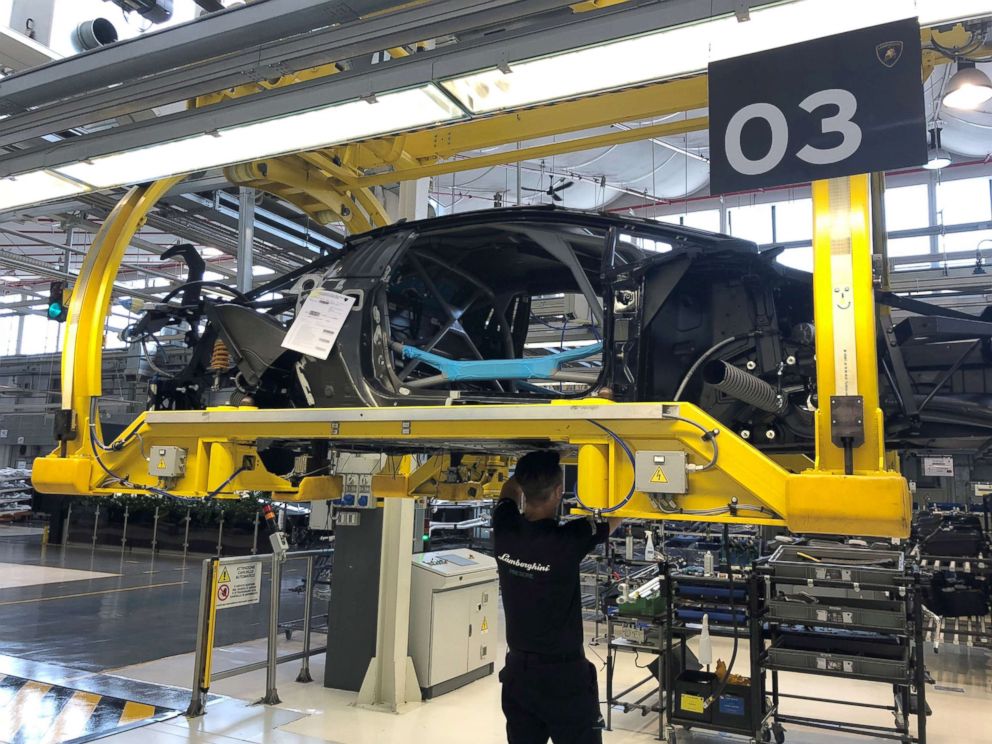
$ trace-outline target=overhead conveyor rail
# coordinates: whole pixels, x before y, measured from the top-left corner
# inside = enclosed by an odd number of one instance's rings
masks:
[[[163,57],[162,72],[139,76],[145,54],[166,55],[162,42],[169,33],[202,34],[208,40],[210,28],[189,28],[189,24],[148,36],[146,47],[133,42],[94,51],[87,54],[0,81],[0,101],[7,100],[10,114],[0,135],[0,145],[7,145],[239,85],[277,78],[292,71],[373,54],[385,49],[450,34],[461,34],[465,41],[376,65],[361,64],[345,72],[262,92],[232,101],[155,118],[0,157],[0,174],[18,173],[138,147],[311,108],[317,100],[325,103],[365,97],[495,66],[506,60],[533,58],[643,33],[645,29],[661,29],[733,13],[735,2],[724,0],[701,7],[690,0],[672,0],[662,3],[626,3],[591,13],[571,14],[568,0],[440,0],[353,23],[330,27],[257,48],[232,63],[216,53],[197,63],[195,58]],[[244,11],[273,12],[287,3],[282,0],[270,0],[220,15],[232,25]],[[495,29],[513,19],[512,28],[493,34],[472,34],[472,30]],[[29,103],[40,108],[28,112],[9,109]],[[98,72],[99,87],[90,81]],[[615,133],[634,139],[630,131]],[[182,38],[173,42],[183,50]]]

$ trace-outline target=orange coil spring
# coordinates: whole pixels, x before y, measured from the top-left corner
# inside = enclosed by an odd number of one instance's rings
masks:
[[[228,370],[231,366],[231,357],[228,349],[222,340],[218,339],[214,342],[209,370],[218,372]]]

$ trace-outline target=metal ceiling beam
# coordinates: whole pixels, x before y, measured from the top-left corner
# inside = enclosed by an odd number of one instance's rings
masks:
[[[534,160],[558,154],[588,150],[606,146],[644,140],[651,137],[659,137],[708,129],[708,116],[642,127],[628,131],[616,131],[600,135],[565,140],[549,144],[499,152],[488,155],[447,161],[431,165],[400,169],[377,175],[358,178],[353,182],[356,186],[367,187],[409,180],[506,164],[519,160]]]
[[[990,283],[989,274],[974,274],[974,269],[970,267],[897,272],[890,274],[890,291],[900,294],[955,290],[966,290],[983,294],[988,291]],[[925,263],[929,257],[921,257],[920,263]],[[932,259],[941,260],[935,254]]]
[[[0,225],[0,232],[41,246],[51,247],[62,253],[67,252],[77,255],[83,255],[87,254],[87,249],[56,242],[35,235],[23,233]],[[124,271],[135,271],[152,276],[166,279],[174,283],[181,279],[174,274],[148,267],[125,262],[121,264]]]
[[[324,27],[335,27],[357,21],[365,14],[388,10],[395,2],[384,0],[269,0],[244,7],[214,13],[202,18],[66,58],[10,76],[0,83],[0,112],[9,114],[121,84],[158,73],[239,52],[246,52],[246,39],[256,42],[249,47],[256,56],[264,45]]]
[[[247,83],[275,79],[300,70],[463,31],[566,8],[570,0],[439,0],[402,6],[400,11],[356,21],[356,16],[339,18],[344,2],[325,0],[267,0],[83,54],[0,81],[0,112],[13,114],[5,123],[0,145],[8,145],[35,137],[106,120]],[[396,6],[396,0],[377,3],[352,1],[350,5],[364,12],[376,5]],[[246,49],[245,39],[256,41]]]
[[[305,240],[270,223],[276,221],[290,227],[286,220],[258,206],[256,210],[255,234],[277,248],[290,252],[307,263],[319,257],[321,251],[340,248],[343,241],[334,241],[319,233],[311,233],[312,242],[308,248]],[[165,203],[176,205],[192,213],[201,215],[210,220],[229,228],[237,228],[238,212],[234,198],[224,194],[216,201],[197,194],[183,194],[175,197],[166,197]],[[305,233],[297,224],[291,226]]]
[[[526,59],[643,33],[645,29],[663,28],[710,17],[710,8],[701,9],[695,0],[669,0],[663,3],[651,3],[626,9],[626,4],[605,10],[591,18],[586,14],[571,16],[550,33],[548,29],[510,33],[485,40],[470,48],[462,48],[458,45],[415,54],[364,70],[348,72],[271,90],[199,109],[193,109],[65,140],[56,144],[10,154],[0,159],[0,176],[82,161],[104,155],[311,109],[317,101],[326,104],[364,98],[371,94],[414,86],[495,66],[508,59]],[[731,4],[729,0],[716,0],[711,4],[716,12]],[[424,27],[418,33],[434,35],[430,27]],[[4,132],[11,125],[5,121]]]
[[[68,279],[74,282],[79,273],[61,270],[50,264],[4,250],[0,250],[0,264],[36,275],[58,280]],[[154,302],[160,299],[154,295],[140,290],[132,289],[115,284],[113,291],[114,295],[120,295],[138,298]],[[162,293],[170,288],[161,288]]]

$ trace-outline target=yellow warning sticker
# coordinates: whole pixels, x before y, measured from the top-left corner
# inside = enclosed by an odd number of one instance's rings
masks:
[[[231,578],[227,567],[224,567],[218,579],[218,583],[227,583],[231,582]]]
[[[662,467],[658,466],[655,471],[651,479],[651,483],[668,483],[668,480],[666,476]]]
[[[487,632],[488,630],[488,625],[487,618],[483,617],[481,625],[481,631],[483,632]]]
[[[165,460],[160,460],[160,461],[158,465],[158,469],[165,469],[166,465]]]
[[[683,711],[700,714],[704,713],[704,699],[699,696],[682,693],[680,699],[680,707]]]

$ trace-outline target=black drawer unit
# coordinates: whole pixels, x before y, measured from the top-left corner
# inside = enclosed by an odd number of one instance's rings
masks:
[[[926,714],[921,587],[918,575],[909,575],[905,556],[897,550],[870,550],[837,544],[833,545],[781,545],[760,570],[768,588],[760,634],[762,666],[771,676],[772,715],[775,723],[827,729],[868,736],[901,740],[905,744],[926,744]],[[886,684],[893,694],[892,705],[791,694],[780,688],[779,672],[787,672],[853,679]],[[792,698],[891,711],[896,725],[876,725],[802,717],[782,712],[782,701]],[[916,732],[911,731],[912,719],[916,718]],[[892,718],[884,718],[878,723],[890,723]]]

